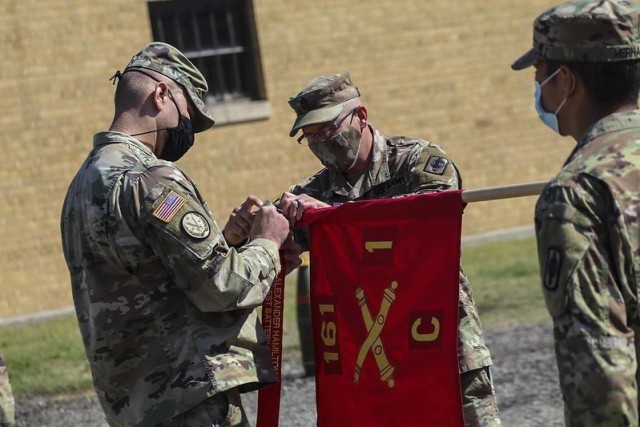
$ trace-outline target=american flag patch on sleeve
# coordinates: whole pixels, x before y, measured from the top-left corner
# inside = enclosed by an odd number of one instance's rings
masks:
[[[170,192],[164,199],[161,204],[157,207],[152,215],[164,222],[169,223],[178,210],[183,206],[186,201],[186,199],[181,196],[173,191]]]

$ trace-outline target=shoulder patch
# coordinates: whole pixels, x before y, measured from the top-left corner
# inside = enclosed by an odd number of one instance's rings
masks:
[[[555,291],[558,287],[559,277],[562,270],[563,254],[558,248],[553,247],[549,247],[548,249],[545,270],[543,284],[544,288],[550,291]]]
[[[184,231],[190,236],[197,239],[203,239],[209,236],[210,232],[210,228],[209,224],[207,220],[204,216],[197,212],[191,211],[184,215],[181,221],[181,224]]]
[[[171,190],[168,195],[164,199],[161,204],[157,207],[153,213],[153,216],[166,223],[169,223],[174,216],[185,203],[186,199],[175,192]]]
[[[424,171],[430,173],[438,175],[442,175],[446,169],[449,162],[449,160],[443,157],[439,156],[430,156],[428,159],[424,168]]]

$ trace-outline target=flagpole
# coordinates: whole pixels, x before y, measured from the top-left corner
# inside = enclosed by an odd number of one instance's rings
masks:
[[[545,185],[549,182],[546,181],[538,181],[540,182],[535,182],[496,187],[491,187],[483,189],[471,190],[464,190],[461,196],[463,203],[469,203],[519,197],[535,195],[540,194]]]

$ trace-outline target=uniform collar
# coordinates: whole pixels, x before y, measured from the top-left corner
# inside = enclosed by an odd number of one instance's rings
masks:
[[[131,145],[135,149],[140,151],[144,154],[154,156],[152,150],[137,139],[127,134],[111,131],[103,131],[105,132],[100,132],[94,135],[93,142],[94,148],[105,145],[111,144],[122,143]]]
[[[565,164],[567,164],[580,154],[580,151],[584,149],[589,143],[605,134],[631,128],[640,127],[640,110],[633,110],[624,112],[611,114],[602,118],[589,127],[581,137],[569,156]]]

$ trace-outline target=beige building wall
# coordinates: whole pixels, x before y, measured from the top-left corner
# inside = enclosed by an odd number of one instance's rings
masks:
[[[249,194],[273,198],[293,183],[315,172],[320,165],[310,153],[287,136],[294,116],[286,101],[316,75],[349,70],[369,109],[370,122],[387,135],[402,134],[425,138],[443,145],[462,171],[465,188],[469,189],[548,179],[561,165],[574,142],[558,138],[540,124],[533,108],[533,71],[512,72],[508,65],[531,44],[531,27],[534,16],[555,2],[544,0],[517,2],[510,0],[391,0],[306,2],[290,0],[256,0],[254,6],[270,115],[266,120],[217,127],[198,136],[193,150],[179,163],[200,186],[220,224],[224,224],[231,209]],[[72,306],[68,275],[60,247],[59,214],[67,186],[90,149],[93,134],[110,126],[114,88],[107,78],[124,67],[133,53],[152,40],[146,0],[0,0],[0,139],[5,157],[0,173],[0,186],[3,196],[0,217],[0,320]],[[468,205],[464,217],[465,235],[532,224],[533,197]]]

